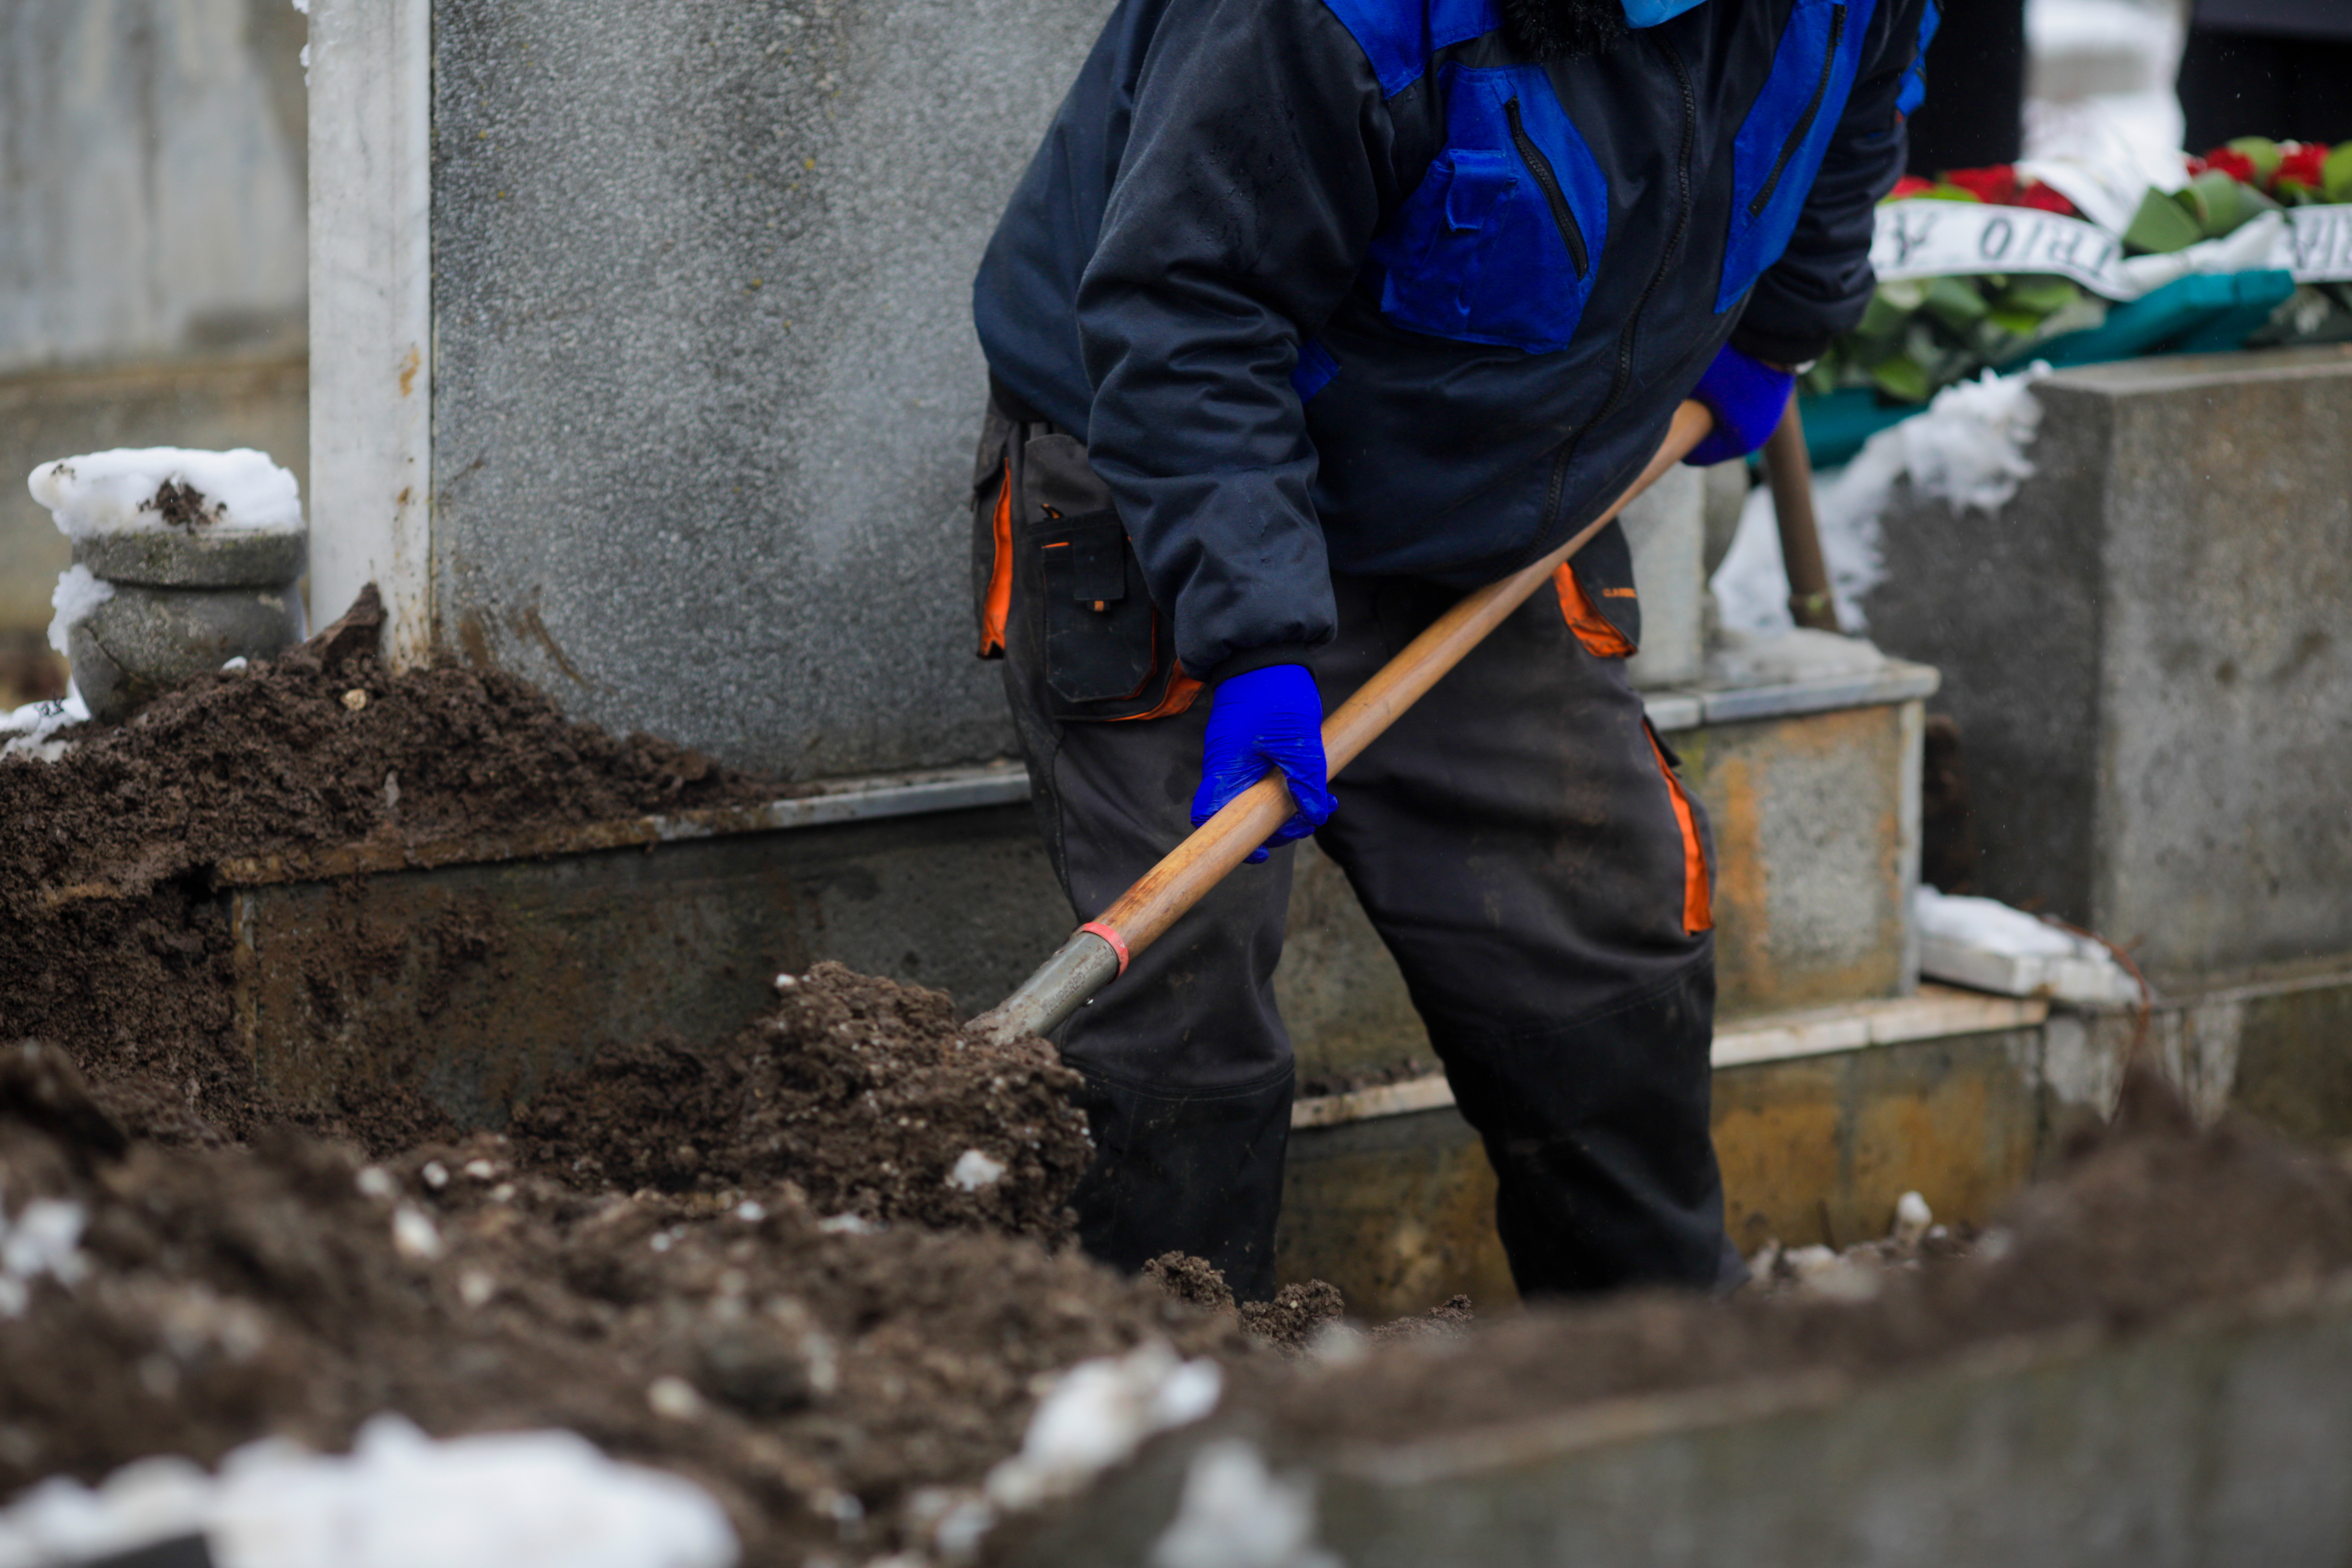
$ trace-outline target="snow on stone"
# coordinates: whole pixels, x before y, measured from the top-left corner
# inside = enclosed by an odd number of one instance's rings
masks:
[[[218,1568],[730,1568],[740,1554],[731,1528],[716,1500],[681,1477],[613,1461],[574,1433],[555,1431],[497,1434],[435,1442],[401,1416],[383,1415],[365,1424],[349,1457],[318,1457],[285,1441],[264,1441],[230,1453],[215,1477],[184,1458],[149,1459],[121,1468],[95,1489],[60,1477],[37,1486],[0,1514],[0,1568],[20,1568],[85,1560],[194,1533],[205,1535]]]
[[[1032,1416],[1020,1453],[996,1466],[986,1480],[987,1496],[999,1509],[1024,1509],[1076,1491],[1098,1472],[1127,1458],[1150,1435],[1200,1419],[1213,1410],[1222,1393],[1222,1369],[1209,1359],[1183,1362],[1167,1343],[1154,1340],[1118,1358],[1100,1358],[1081,1363],[1062,1373]]]
[[[2039,426],[2041,407],[2029,387],[2050,371],[2040,363],[2004,377],[1987,371],[1979,380],[1947,386],[1921,413],[1872,437],[1849,465],[1817,475],[1815,502],[1819,534],[1841,623],[1858,631],[1867,625],[1858,601],[1884,580],[1881,521],[1897,481],[1907,479],[1916,496],[1948,502],[1956,510],[1996,511],[2034,469],[2026,453]],[[1733,542],[1712,581],[1724,628],[1750,633],[1774,633],[1792,626],[1786,602],[1789,592],[1769,486],[1750,490]]]
[[[1707,683],[1717,688],[1742,688],[1803,683],[1868,676],[1886,667],[1887,658],[1867,640],[1814,629],[1791,627],[1776,632],[1754,633],[1726,627],[1709,652],[1707,662]]]
[[[1254,1444],[1237,1439],[1206,1444],[1192,1458],[1177,1514],[1151,1547],[1150,1568],[1340,1568],[1339,1559],[1316,1544],[1316,1506],[1310,1481],[1273,1477]]]
[[[2130,1005],[2142,999],[2138,986],[2103,945],[1989,898],[1947,895],[1923,885],[1915,895],[1915,921],[1920,934],[1922,975],[2002,994],[2048,997],[2089,1005]]]
[[[47,641],[59,655],[70,657],[68,639],[69,630],[114,596],[114,584],[98,577],[86,566],[76,563],[62,572],[52,592],[53,618],[47,630]]]
[[[167,526],[152,502],[166,483],[184,485],[201,494],[218,531],[251,533],[299,531],[303,527],[298,484],[293,475],[261,452],[244,447],[222,452],[159,447],[111,450],[60,459],[34,468],[27,484],[34,497],[51,511],[60,530],[73,539],[122,531],[161,531]]]
[[[976,1192],[994,1184],[1005,1173],[1007,1166],[976,1148],[965,1150],[959,1157],[948,1178],[949,1183],[965,1192]]]

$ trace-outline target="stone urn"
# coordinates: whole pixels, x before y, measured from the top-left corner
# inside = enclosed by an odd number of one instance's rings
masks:
[[[296,584],[306,564],[307,535],[303,531],[222,530],[129,531],[87,535],[74,540],[73,560],[113,591],[69,627],[67,634],[74,682],[95,720],[116,722],[156,697],[236,658],[272,658],[300,638],[303,625]]]

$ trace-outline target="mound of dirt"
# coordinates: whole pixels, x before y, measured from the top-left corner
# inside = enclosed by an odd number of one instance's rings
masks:
[[[1601,1399],[1727,1384],[1798,1371],[1832,1370],[1868,1378],[1949,1357],[1994,1339],[2064,1329],[2127,1333],[2197,1307],[2352,1270],[2352,1172],[2235,1122],[2200,1131],[2174,1093],[2150,1072],[2131,1073],[2117,1121],[2078,1149],[2055,1178],[2025,1190],[1968,1254],[1922,1258],[1916,1268],[1884,1272],[1864,1299],[1746,1295],[1724,1301],[1657,1294],[1575,1309],[1538,1310],[1491,1327],[1465,1344],[1381,1347],[1359,1373],[1297,1384],[1261,1384],[1290,1441],[1399,1441],[1561,1410]]]
[[[41,1037],[83,1063],[122,1114],[159,1138],[243,1137],[278,1114],[254,1096],[246,1062],[231,1047],[228,939],[207,876],[221,858],[373,841],[403,844],[771,799],[791,792],[722,768],[692,752],[640,733],[622,739],[565,719],[547,698],[514,677],[447,664],[394,675],[375,656],[382,616],[372,590],[344,621],[277,659],[201,678],[116,726],[84,724],[58,732],[73,745],[58,761],[0,757],[0,1039]]]
[[[822,1212],[1062,1238],[1070,1230],[1066,1201],[1090,1155],[1085,1116],[1067,1097],[1081,1080],[1042,1039],[1000,1047],[964,1035],[945,994],[859,974],[827,962],[803,977],[782,976],[779,1004],[722,1047],[702,1051],[666,1039],[604,1051],[582,1071],[562,1076],[514,1115],[508,1131],[520,1163],[574,1185],[705,1193],[790,1178]]]
[[[95,1479],[134,1458],[176,1452],[205,1461],[268,1433],[335,1449],[370,1413],[396,1409],[435,1434],[566,1426],[615,1454],[683,1471],[709,1488],[731,1511],[753,1563],[851,1548],[856,1558],[920,1546],[1019,1440],[1045,1374],[1160,1337],[1187,1354],[1254,1355],[1234,1321],[1024,1237],[831,1221],[786,1182],[718,1194],[589,1194],[518,1167],[500,1140],[486,1137],[378,1165],[297,1132],[270,1133],[247,1149],[168,1149],[124,1138],[55,1051],[20,1046],[0,1062],[0,1210],[18,1233],[78,1229],[79,1240],[27,1273],[23,1313],[0,1316],[0,1497],[55,1473]]]

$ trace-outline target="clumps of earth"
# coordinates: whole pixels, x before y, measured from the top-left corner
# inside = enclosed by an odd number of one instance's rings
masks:
[[[489,1136],[371,1163],[354,1150],[289,1131],[267,1132],[244,1148],[173,1148],[131,1139],[99,1107],[60,1052],[24,1044],[0,1059],[0,1208],[64,1239],[21,1285],[23,1310],[0,1318],[0,1499],[53,1474],[94,1480],[135,1458],[169,1452],[207,1462],[266,1433],[340,1450],[369,1415],[396,1410],[436,1436],[518,1427],[567,1426],[614,1456],[658,1464],[700,1481],[729,1510],[751,1562],[796,1562],[815,1550],[923,1548],[940,1520],[974,1500],[990,1467],[1014,1450],[1045,1378],[1072,1364],[1160,1340],[1188,1355],[1258,1355],[1234,1317],[1192,1308],[1029,1235],[871,1223],[828,1212],[791,1180],[764,1179],[722,1194],[593,1191],[531,1171]]]
[[[1085,1117],[1068,1097],[1080,1081],[1045,1041],[1031,1038],[999,1047],[965,1035],[946,995],[864,976],[827,962],[803,976],[779,976],[777,1004],[718,1048],[698,1049],[672,1037],[603,1049],[583,1070],[562,1076],[515,1111],[508,1131],[516,1159],[559,1180],[587,1190],[614,1186],[707,1194],[790,1178],[824,1211],[871,1220],[987,1227],[1060,1240],[1069,1233],[1065,1201],[1090,1154]]]
[[[511,675],[449,663],[394,673],[376,656],[383,615],[372,589],[341,622],[276,659],[201,677],[117,725],[86,723],[57,731],[70,746],[58,759],[0,758],[0,1040],[42,1037],[83,1065],[101,1099],[151,1135],[181,1141],[236,1140],[283,1119],[369,1142],[379,1131],[363,1117],[274,1102],[255,1085],[251,1061],[235,1043],[228,930],[218,910],[212,868],[231,857],[287,856],[360,843],[405,847],[567,823],[763,802],[792,793],[644,733],[623,738],[567,720],[543,694]],[[397,1148],[449,1127],[420,1103],[367,1106]]]
[[[2352,1173],[2233,1123],[2200,1131],[2160,1082],[2132,1074],[2120,1119],[1974,1238],[1897,1237],[1848,1289],[1748,1292],[1727,1301],[1654,1293],[1477,1321],[1463,1299],[1370,1331],[1348,1322],[1337,1290],[1311,1280],[1244,1305],[1201,1260],[1171,1255],[1131,1279],[1088,1261],[1070,1244],[1066,1198],[1088,1154],[1067,1071],[1042,1040],[989,1047],[963,1034],[946,998],[825,964],[781,979],[773,1002],[729,1038],[616,1046],[537,1087],[500,1136],[456,1129],[393,1089],[356,1089],[324,1112],[272,1100],[233,1044],[225,944],[208,872],[221,858],[394,843],[771,798],[782,792],[660,742],[579,727],[520,682],[450,665],[397,676],[378,665],[368,610],[274,663],[202,680],[117,727],[87,726],[61,761],[0,758],[0,1503],[50,1476],[92,1480],[157,1453],[209,1462],[268,1435],[340,1450],[370,1415],[395,1411],[435,1436],[553,1426],[698,1482],[729,1511],[751,1563],[962,1563],[1008,1507],[1085,1485],[1023,1445],[1039,1402],[1085,1385],[1116,1400],[1223,1367],[1216,1420],[1253,1420],[1273,1453],[1422,1437],[1619,1397],[1828,1369],[1857,1378],[1899,1375],[1991,1339],[2053,1330],[2127,1334],[2193,1307],[2352,1269]]]

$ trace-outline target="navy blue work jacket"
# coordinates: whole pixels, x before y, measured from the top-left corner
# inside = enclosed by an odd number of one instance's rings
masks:
[[[1926,0],[1713,0],[1587,58],[1538,64],[1515,50],[1497,0],[1120,0],[1002,218],[975,283],[978,334],[1003,397],[1079,437],[1114,496],[1156,605],[1171,613],[1183,667],[1206,680],[1297,657],[1333,635],[1332,571],[1476,584],[1536,560],[1598,514],[1656,450],[1674,410],[1726,340],[1782,362],[1811,358],[1867,303],[1873,205],[1898,176]]]

